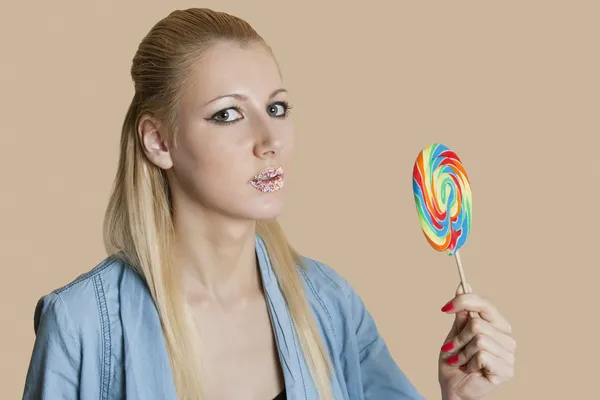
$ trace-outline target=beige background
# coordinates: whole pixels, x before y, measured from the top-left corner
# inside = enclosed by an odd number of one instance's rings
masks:
[[[128,68],[137,45],[153,24],[175,8],[207,6],[237,14],[251,22],[275,49],[294,99],[293,115],[298,135],[295,179],[282,221],[292,241],[304,254],[332,265],[353,284],[366,301],[400,366],[428,399],[439,399],[435,359],[452,320],[438,310],[452,295],[459,281],[453,259],[431,250],[421,234],[412,197],[411,172],[416,153],[433,141],[443,142],[459,153],[471,177],[474,197],[472,234],[462,253],[466,274],[475,291],[492,299],[513,324],[518,344],[517,376],[488,399],[590,399],[597,396],[599,346],[597,298],[600,178],[598,163],[600,87],[598,1],[356,1],[73,1],[1,1],[0,10],[1,197],[1,264],[0,399],[20,398],[33,341],[33,308],[38,298],[94,266],[104,255],[101,240],[101,222],[116,165],[121,122],[132,93]]]

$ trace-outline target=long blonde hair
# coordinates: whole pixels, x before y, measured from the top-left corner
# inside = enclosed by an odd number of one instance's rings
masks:
[[[261,36],[245,21],[232,15],[203,8],[174,11],[155,25],[141,42],[133,60],[131,71],[135,92],[122,126],[119,163],[103,226],[105,247],[108,253],[122,258],[145,279],[159,314],[178,396],[182,400],[202,399],[202,388],[199,337],[179,286],[178,271],[173,262],[173,250],[174,234],[170,190],[164,171],[153,164],[145,157],[137,133],[138,121],[143,114],[152,115],[162,122],[174,140],[178,132],[178,104],[192,65],[200,54],[218,41],[232,41],[240,44],[261,43],[270,49]],[[277,220],[257,221],[257,233],[264,242],[277,279],[290,312],[296,333],[321,399],[332,399],[330,384],[331,363],[305,295],[302,279],[297,267],[302,265],[300,256],[288,243]]]

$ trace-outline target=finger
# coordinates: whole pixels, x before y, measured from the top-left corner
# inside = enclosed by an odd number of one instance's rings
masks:
[[[469,293],[473,292],[471,287],[467,282],[466,287],[467,291],[466,293],[463,287],[463,282],[459,283],[459,284],[455,293],[457,295],[468,293]]]
[[[467,311],[462,311],[455,314],[455,319],[453,324],[449,332],[444,341],[445,342],[455,337],[464,329],[468,322],[470,317]]]
[[[483,371],[486,377],[492,384],[497,385],[502,382],[509,380],[514,376],[514,365],[509,363],[504,359],[484,350],[480,350],[473,356],[463,369],[465,373],[474,373],[479,371]]]
[[[515,358],[514,354],[503,346],[493,338],[484,334],[476,334],[473,338],[462,350],[456,351],[451,351],[444,354],[442,358],[447,364],[459,366],[466,364],[480,351],[486,351],[505,360],[510,365],[514,364]]]
[[[512,332],[512,328],[506,319],[501,315],[493,304],[486,299],[478,295],[470,293],[458,295],[443,307],[442,311],[449,313],[456,313],[465,311],[478,313],[483,319],[491,323],[501,330],[509,334]]]
[[[459,334],[465,326],[469,318],[468,311],[460,311],[455,314],[455,319],[450,331],[446,337],[445,341]],[[455,292],[455,296],[457,296],[465,293],[463,286],[461,282],[458,286]],[[466,284],[468,292],[472,290],[470,285]]]
[[[457,330],[457,335],[464,328],[469,318],[469,314],[467,310],[461,311],[455,313],[455,323]],[[465,289],[463,286],[462,281],[458,286],[456,292],[456,296],[460,295],[465,294]],[[465,284],[467,291],[471,292],[472,288],[467,284]]]
[[[442,347],[442,352],[449,353],[452,355],[461,351],[476,337],[484,335],[490,337],[506,350],[511,353],[514,353],[516,349],[516,342],[513,337],[500,330],[495,326],[488,322],[480,318],[470,319],[464,329],[459,334],[447,341]]]

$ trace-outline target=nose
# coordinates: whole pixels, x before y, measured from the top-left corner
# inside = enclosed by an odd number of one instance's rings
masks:
[[[254,150],[255,156],[261,158],[268,158],[276,156],[281,152],[283,145],[280,135],[272,124],[267,121],[261,121],[255,128],[256,136],[255,134],[256,140]]]

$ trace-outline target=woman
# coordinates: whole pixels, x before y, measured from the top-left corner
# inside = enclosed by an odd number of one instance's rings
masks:
[[[131,71],[136,90],[123,125],[119,166],[103,229],[108,257],[90,271],[40,299],[35,310],[36,337],[25,386],[24,399],[242,399],[418,399],[422,398],[393,360],[366,307],[351,286],[330,267],[296,253],[287,242],[276,220],[281,210],[292,157],[293,135],[287,91],[283,88],[279,68],[268,45],[244,20],[205,8],[173,12],[154,27],[139,45]],[[513,374],[515,344],[507,322],[490,303],[475,294],[457,295],[443,310],[457,316],[439,356],[439,381],[444,399],[479,399]],[[468,319],[467,311],[477,311],[482,318]]]

